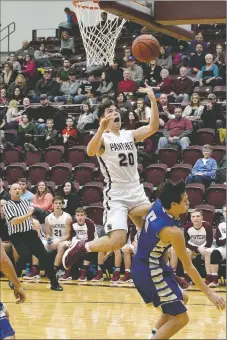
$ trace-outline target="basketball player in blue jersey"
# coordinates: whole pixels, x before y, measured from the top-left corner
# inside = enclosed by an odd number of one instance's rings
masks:
[[[136,142],[140,142],[154,134],[158,130],[159,124],[159,115],[156,100],[152,88],[146,85],[146,88],[139,88],[140,92],[147,94],[151,102],[151,117],[148,125],[139,128],[135,130],[121,130],[121,116],[112,102],[107,101],[99,106],[98,113],[100,124],[99,128],[87,147],[88,156],[97,156],[100,166],[101,171],[105,179],[104,200],[104,215],[103,222],[105,231],[107,236],[85,243],[79,241],[66,251],[63,257],[63,264],[66,269],[76,262],[79,256],[89,252],[112,252],[121,248],[125,245],[126,241],[128,228],[127,222],[128,214],[138,228],[142,228],[143,223],[142,219],[150,208],[151,204],[145,193],[143,186],[140,182],[138,171],[137,154]]]
[[[14,287],[14,294],[16,298],[17,299],[18,299],[16,303],[22,303],[25,301],[26,297],[25,293],[21,286],[20,282],[17,277],[16,273],[12,264],[10,260],[5,252],[1,239],[0,240],[0,271],[2,271],[7,278],[13,283]],[[9,315],[4,305],[0,302],[0,339],[15,339],[15,333],[9,322]]]
[[[168,181],[161,185],[158,191],[158,198],[153,204],[145,219],[145,222],[140,235],[137,252],[133,260],[131,271],[134,283],[145,303],[151,303],[162,313],[149,338],[156,339],[169,339],[180,330],[188,323],[189,319],[185,305],[188,299],[185,293],[182,292],[176,281],[171,268],[167,265],[165,260],[168,248],[172,246],[180,259],[185,270],[197,286],[217,308],[221,310],[225,308],[225,303],[223,299],[212,291],[203,281],[193,264],[186,248],[184,237],[179,227],[179,215],[187,212],[189,205],[188,197],[185,191],[185,186],[184,182],[179,182],[175,184]]]

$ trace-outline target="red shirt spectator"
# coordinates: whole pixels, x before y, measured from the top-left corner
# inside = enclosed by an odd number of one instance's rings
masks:
[[[30,55],[26,54],[25,59],[25,63],[22,70],[23,75],[28,76],[26,77],[31,77],[31,78],[35,76],[36,72],[36,64],[34,60],[33,59],[32,60]]]
[[[173,90],[176,95],[185,94],[191,95],[192,94],[194,85],[192,80],[188,77],[187,76],[187,72],[188,72],[186,67],[181,67],[180,70],[180,77],[176,78],[178,79],[173,80],[172,87],[173,85]]]
[[[118,84],[118,91],[121,92],[136,92],[138,88],[138,87],[135,81],[131,80],[131,75],[130,71],[126,70],[125,69],[123,76],[124,74],[124,80],[120,81]]]
[[[66,127],[62,132],[63,137],[64,135],[68,135],[68,136],[72,137],[77,135],[77,132],[75,128],[68,128]]]
[[[74,122],[72,117],[68,117],[66,121],[66,126],[64,130],[62,131],[63,141],[64,144],[70,144],[70,139],[71,141],[75,139],[76,139],[77,135],[77,131],[73,126]]]
[[[192,132],[192,122],[184,118],[182,118],[182,109],[181,111],[181,115],[180,112],[177,112],[177,115],[175,119],[172,119],[167,122],[164,129],[168,131],[168,137],[173,137],[175,136],[180,137],[184,137],[181,135],[185,135],[185,132],[189,131]],[[174,110],[180,110],[178,109],[180,108],[176,109]],[[176,111],[175,114],[176,116]]]

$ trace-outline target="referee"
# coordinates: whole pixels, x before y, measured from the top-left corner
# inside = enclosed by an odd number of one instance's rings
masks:
[[[59,284],[53,267],[47,252],[44,247],[42,242],[39,237],[37,231],[33,230],[32,216],[34,209],[33,207],[29,207],[29,202],[25,200],[20,199],[21,192],[21,188],[19,184],[16,183],[11,186],[10,191],[11,199],[5,204],[4,208],[4,212],[8,228],[10,239],[17,252],[19,256],[19,259],[16,264],[16,272],[18,277],[20,277],[24,268],[26,264],[30,260],[30,256],[33,255],[36,257],[44,264],[47,275],[50,280],[51,284],[51,289],[57,291],[62,291],[63,289]]]

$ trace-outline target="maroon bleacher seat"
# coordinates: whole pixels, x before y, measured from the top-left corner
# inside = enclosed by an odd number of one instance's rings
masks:
[[[159,159],[160,163],[165,164],[166,164],[168,168],[170,168],[178,162],[179,157],[179,153],[177,149],[173,148],[161,148],[159,151]]]
[[[145,181],[146,182],[151,183],[155,186],[157,186],[163,182],[164,182],[166,173],[167,171],[167,166],[166,164],[162,164],[156,163],[158,164],[153,164],[147,167],[143,172],[143,177]]]
[[[212,147],[212,153],[211,157],[215,159],[217,163],[220,163],[225,155],[226,155],[226,146],[224,146],[216,145]]]
[[[5,166],[8,166],[10,164],[14,163],[18,163],[20,158],[20,154],[18,150],[19,149],[13,148],[9,148],[11,149],[6,149],[4,150],[2,160],[3,158],[3,164],[4,162]]]
[[[7,180],[10,185],[18,181],[18,179],[25,177],[26,165],[25,163],[14,163],[9,165],[8,165],[6,169],[5,174]]]
[[[17,135],[17,130],[13,130],[9,129],[10,130],[4,130],[4,134],[5,140],[11,143],[14,143]]]
[[[93,182],[85,184],[81,190],[81,197],[82,201],[85,206],[102,201],[103,194],[103,190],[104,186],[103,183],[97,182]]]
[[[176,182],[182,180],[186,180],[187,176],[191,173],[192,165],[190,164],[175,164],[171,169],[169,179],[170,179],[174,182]]]
[[[87,146],[89,142],[93,137],[97,130],[88,130],[90,131],[86,131],[80,135],[80,144],[86,146]]]
[[[25,154],[25,163],[26,163],[28,167],[32,165],[40,162],[41,160],[42,154],[42,150],[41,152],[40,150],[35,152],[31,151],[27,151]]]
[[[84,146],[74,146],[68,149],[66,158],[67,162],[72,164],[73,168],[74,167],[80,164],[85,162],[86,160],[87,155],[86,152],[86,147]]]
[[[36,185],[39,181],[46,181],[47,177],[47,174],[49,170],[49,166],[48,163],[44,162],[45,163],[37,163],[30,166],[28,170],[28,177],[31,182],[32,185]]]
[[[97,167],[99,167],[99,163],[97,157],[95,156],[91,156],[93,157],[88,157],[88,161],[91,163],[92,163]]]
[[[95,168],[95,165],[91,163],[83,163],[75,167],[73,174],[73,178],[78,182],[80,186],[84,185],[87,183],[92,182],[93,178],[93,172]]]
[[[212,86],[199,86],[194,88],[194,93],[198,93],[201,98],[207,98],[207,97],[211,92],[212,94],[212,88],[213,90]]]
[[[206,204],[200,204],[202,205],[198,205],[194,208],[201,210],[203,214],[203,220],[209,222],[211,224],[213,223],[215,215],[215,210],[214,206]]]
[[[47,162],[51,168],[54,164],[61,163],[63,158],[64,152],[64,146],[51,146],[47,148],[45,152],[45,162]]]
[[[50,179],[57,185],[63,185],[69,178],[71,174],[72,170],[72,165],[69,163],[58,163],[52,167],[51,172]]]
[[[89,206],[86,208],[87,216],[97,225],[103,225],[103,215],[104,209],[102,204],[101,202],[99,203],[93,204]]]
[[[183,163],[187,164],[191,164],[193,167],[197,160],[203,157],[202,152],[202,147],[197,145],[192,145],[194,146],[189,146],[189,147],[183,150]]]
[[[197,205],[202,204],[203,200],[203,196],[205,191],[205,186],[202,184],[187,184],[186,187],[186,191],[188,196],[189,202],[189,204],[190,208],[194,208]]]
[[[225,203],[226,205],[226,185],[224,184],[212,184],[211,186],[207,188],[205,193],[206,197],[206,201],[209,205],[213,205],[216,209],[218,209],[222,208]]]
[[[215,137],[215,131],[216,130],[207,128],[203,128],[198,130],[197,129],[196,135],[198,144],[203,146],[203,145],[207,144],[212,145],[214,141]]]
[[[151,203],[154,199],[153,186],[153,184],[151,183],[144,183],[143,186],[144,186],[144,190],[146,194],[147,198],[148,196],[149,199]]]
[[[213,93],[221,100],[225,100],[226,98],[226,88],[227,90],[226,86],[215,86],[213,90]]]

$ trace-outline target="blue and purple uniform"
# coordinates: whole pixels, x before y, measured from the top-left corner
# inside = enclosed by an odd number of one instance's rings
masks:
[[[183,302],[182,292],[176,281],[172,270],[166,263],[163,256],[166,250],[171,247],[171,244],[162,242],[159,237],[159,232],[166,227],[173,227],[179,225],[179,221],[175,220],[172,216],[167,214],[162,205],[160,200],[156,200],[146,217],[144,226],[141,232],[138,244],[138,249],[136,255],[134,256],[131,269],[133,280],[138,291],[146,304],[151,303],[156,307],[160,306],[164,314],[177,315],[183,313],[187,310]]]
[[[0,301],[0,339],[4,339],[13,336],[15,333],[13,329],[10,324],[10,323],[6,315],[4,306]]]

